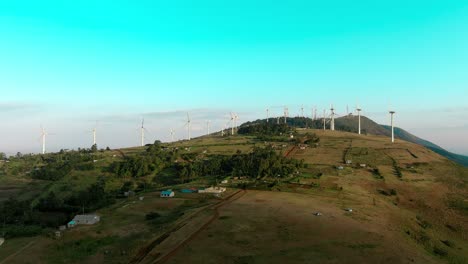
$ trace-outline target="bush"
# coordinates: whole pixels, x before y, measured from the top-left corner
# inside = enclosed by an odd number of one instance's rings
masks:
[[[162,216],[159,213],[155,212],[151,212],[147,214],[146,214],[145,218],[147,219],[145,220],[153,220],[158,218]]]
[[[5,238],[27,237],[31,237],[36,236],[42,233],[42,229],[40,226],[32,225],[7,225],[3,228],[3,232],[5,233]]]

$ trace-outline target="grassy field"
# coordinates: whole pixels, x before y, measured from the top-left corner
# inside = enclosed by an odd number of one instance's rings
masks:
[[[183,153],[196,153],[202,158],[211,154],[232,155],[238,151],[247,152],[254,148],[273,144],[282,146],[278,151],[285,153],[292,149],[289,157],[305,161],[306,167],[290,177],[276,184],[258,182],[252,184],[246,193],[225,201],[214,197],[177,193],[176,199],[161,199],[155,191],[148,191],[141,202],[137,197],[119,200],[116,204],[97,212],[103,220],[98,225],[73,229],[65,232],[61,240],[45,236],[8,240],[0,249],[0,262],[6,259],[11,263],[157,263],[167,255],[167,263],[189,262],[196,263],[468,263],[468,170],[421,146],[398,140],[392,145],[388,137],[360,135],[338,131],[300,130],[298,136],[314,133],[320,138],[319,145],[302,150],[293,147],[294,143],[263,142],[249,136],[222,137],[212,136],[177,142],[167,146],[178,148]],[[101,169],[125,155],[140,153],[145,148],[129,148],[102,154],[94,171],[74,172],[56,184],[52,188],[66,188],[72,184],[71,192],[83,189],[95,182],[98,175],[107,176]],[[23,178],[1,178],[0,200],[13,193],[28,195],[27,189],[44,183]],[[199,181],[173,187],[209,186],[208,180]],[[233,194],[241,180],[231,180],[227,185]],[[159,213],[158,219],[146,220],[146,215],[153,212]],[[116,179],[109,182],[111,186],[120,186],[125,179]],[[353,208],[353,213],[346,212],[345,208]],[[315,212],[321,212],[323,216],[314,216]],[[345,160],[351,160],[353,164],[346,164]],[[13,255],[21,249],[21,254]]]

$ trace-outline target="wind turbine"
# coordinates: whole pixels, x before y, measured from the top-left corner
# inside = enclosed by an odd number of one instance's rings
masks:
[[[304,118],[305,117],[304,114],[304,107],[302,104],[301,109],[301,117]]]
[[[211,121],[209,120],[207,120],[206,124],[207,122],[207,135],[211,134],[210,133],[210,129]]]
[[[144,118],[142,118],[142,122],[140,130],[141,138],[141,144],[142,148],[144,146],[145,138],[145,131],[146,129],[144,127]]]
[[[235,118],[234,113],[231,112],[230,114],[231,118],[230,119],[231,131],[231,135],[234,135],[234,122]]]
[[[361,135],[361,112],[362,110],[357,104],[356,109],[356,110],[358,114],[358,134]]]
[[[172,129],[170,130],[171,142],[174,142],[174,137],[175,133],[174,129]]]
[[[97,145],[97,128],[98,122],[97,120],[95,126],[92,131],[93,135],[93,145]]]
[[[324,108],[323,113],[323,129],[325,132],[326,128],[326,111]]]
[[[335,129],[335,114],[333,105],[331,105],[331,121],[330,130],[334,131]]]
[[[286,125],[287,123],[287,119],[289,112],[288,108],[286,107],[284,107],[284,121]]]
[[[269,110],[267,107],[266,111],[267,119],[267,124],[269,121]]]
[[[42,154],[45,154],[46,152],[46,136],[50,135],[54,135],[52,134],[47,133],[43,126],[41,124],[41,134],[42,150]]]
[[[391,117],[391,140],[393,144],[395,142],[394,133],[394,115],[396,112],[392,110],[390,110],[389,113]]]
[[[186,127],[187,125],[188,137],[189,142],[191,139],[191,120],[190,115],[187,111],[187,121],[185,125]]]
[[[226,127],[226,123],[221,131],[221,135],[223,138],[225,133]]]
[[[42,154],[45,154],[46,148],[46,136],[47,134],[44,128],[41,125],[41,133],[42,149]]]

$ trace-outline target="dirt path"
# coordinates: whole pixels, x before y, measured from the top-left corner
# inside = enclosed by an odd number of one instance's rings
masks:
[[[11,255],[7,257],[2,261],[1,260],[0,264],[4,264],[9,263],[9,261],[31,246],[35,243],[35,240],[30,242],[29,243],[19,250]]]
[[[224,201],[214,207],[215,212],[212,218],[189,237],[181,243],[175,248],[170,252],[159,260],[154,263],[156,264],[160,264],[165,263],[170,259],[177,254],[178,251],[196,238],[200,233],[208,228],[214,221],[218,219],[220,215],[219,210],[220,208],[237,200],[244,196],[246,192],[247,191],[243,190],[235,193],[228,198]],[[233,197],[237,195],[237,194],[241,194],[234,198]]]
[[[285,153],[284,157],[289,157],[296,148],[296,146],[293,146],[289,151]]]
[[[205,211],[207,208],[198,211],[186,220],[172,228],[167,232],[162,235],[153,241],[147,246],[140,251],[132,260],[130,263],[140,263],[144,262],[157,263],[164,263],[174,256],[184,246],[196,238],[196,236],[204,230],[217,219],[219,218],[219,208],[220,208],[242,197],[246,192],[245,190],[240,190],[232,194],[227,197],[220,202],[208,208],[215,210],[214,211],[214,215],[204,224],[194,232],[186,239],[180,243],[175,247],[163,256],[157,256],[157,259],[149,260],[146,259],[155,248],[165,240],[170,237],[172,233],[176,232],[187,224],[187,220],[188,221],[203,211]]]

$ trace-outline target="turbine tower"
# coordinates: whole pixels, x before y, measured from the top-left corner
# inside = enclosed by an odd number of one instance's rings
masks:
[[[142,122],[140,130],[141,136],[141,144],[142,148],[144,146],[145,138],[145,133],[144,122],[144,118],[142,118]]]
[[[335,114],[334,110],[335,110],[333,107],[333,105],[331,105],[331,121],[330,130],[334,131],[335,129]]]
[[[267,120],[266,120],[268,124],[269,122],[269,109],[268,108],[266,110]]]
[[[46,150],[46,135],[48,135],[48,132],[47,134],[45,130],[41,125],[41,133],[42,149],[42,154],[45,154]]]
[[[174,142],[174,137],[175,133],[174,129],[172,129],[170,130],[171,142]]]
[[[356,110],[358,114],[358,134],[361,135],[361,113],[362,109],[358,107],[357,105]]]
[[[97,145],[97,128],[98,122],[97,120],[95,126],[92,131],[93,135],[93,145]]]
[[[188,139],[190,142],[191,138],[191,120],[190,115],[187,111],[187,121],[185,125],[186,127],[187,125]]]
[[[325,132],[326,128],[326,111],[324,108],[323,113],[323,129]]]
[[[288,108],[286,106],[284,109],[284,123],[287,124],[287,119],[289,112]]]
[[[391,110],[389,111],[391,118],[391,140],[393,144],[395,142],[394,135],[394,115],[396,112]]]
[[[302,104],[301,109],[301,117],[304,118],[305,117],[304,114],[304,107]]]
[[[235,117],[234,113],[231,112],[230,114],[231,118],[230,120],[231,130],[231,135],[234,135],[234,129]]]
[[[211,121],[209,120],[207,120],[206,124],[207,122],[207,135],[211,134],[210,133],[210,129]]]

